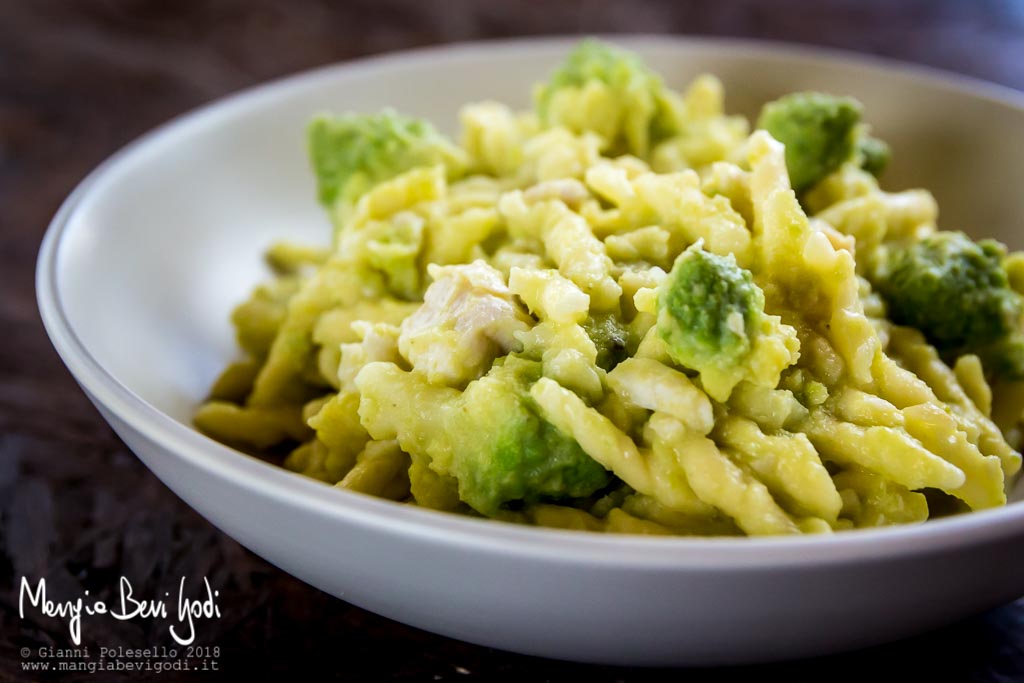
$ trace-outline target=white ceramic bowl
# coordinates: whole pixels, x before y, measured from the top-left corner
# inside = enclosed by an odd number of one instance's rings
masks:
[[[81,183],[53,220],[39,255],[37,282],[40,310],[53,343],[85,392],[121,437],[168,486],[218,527],[281,568],[337,597],[408,624],[476,643],[543,656],[598,662],[651,665],[737,663],[817,655],[910,636],[1024,594],[1024,508],[1020,486],[1008,507],[910,527],[840,533],[832,537],[749,539],[647,538],[542,530],[449,515],[343,492],[231,450],[194,431],[189,418],[217,373],[236,353],[228,313],[263,276],[260,254],[271,241],[283,237],[325,242],[329,224],[316,202],[304,150],[304,124],[317,110],[374,110],[386,106],[431,119],[450,132],[460,104],[489,97],[525,108],[532,85],[564,56],[573,39],[472,44],[423,50],[329,67],[244,92],[171,122],[116,154]],[[877,60],[739,41],[618,37],[618,42],[637,50],[675,87],[706,70],[725,80],[729,109],[753,115],[759,103],[788,91],[815,88],[859,97],[877,131],[896,151],[887,186],[928,186],[939,198],[946,228],[963,228],[1023,247],[1024,195],[1017,186],[1024,175],[1024,98],[1009,90]]]

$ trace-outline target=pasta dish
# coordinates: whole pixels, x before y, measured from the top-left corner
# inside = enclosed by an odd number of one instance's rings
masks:
[[[998,243],[939,228],[937,202],[925,189],[890,192],[878,184],[891,150],[872,134],[857,99],[802,91],[765,104],[756,121],[725,113],[723,84],[704,74],[677,93],[632,53],[604,43],[584,40],[534,93],[533,110],[518,112],[492,100],[463,107],[457,144],[427,123],[392,111],[317,115],[308,126],[308,146],[319,197],[335,229],[323,247],[280,242],[266,253],[273,275],[232,313],[242,358],[225,369],[194,417],[198,429],[227,444],[278,459],[285,467],[338,487],[435,509],[540,526],[637,534],[754,535],[817,533],[904,523],[1004,505],[1011,480],[1020,468],[1024,384],[1024,257]]]

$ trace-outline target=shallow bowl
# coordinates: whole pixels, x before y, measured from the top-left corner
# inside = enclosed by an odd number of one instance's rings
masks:
[[[317,203],[303,145],[305,123],[317,110],[376,110],[387,105],[453,130],[460,104],[492,97],[525,108],[532,85],[566,54],[574,38],[457,45],[409,52],[320,69],[243,92],[170,122],[119,152],[85,179],[57,213],[41,247],[37,275],[38,303],[50,338],[81,387],[121,437],[159,478],[210,521],[267,560],[332,595],[407,624],[480,644],[543,656],[595,662],[654,665],[740,663],[817,655],[875,644],[935,627],[1024,595],[1024,504],[1020,487],[1007,507],[906,527],[841,533],[830,537],[709,539],[614,536],[529,528],[429,511],[339,490],[234,451],[196,432],[189,420],[217,373],[236,353],[228,312],[264,274],[260,253],[280,237],[326,243],[330,227]],[[754,115],[761,102],[793,90],[817,89],[859,97],[878,135],[892,144],[896,158],[885,179],[888,188],[927,187],[940,200],[943,226],[996,237],[1019,249],[1024,216],[1024,97],[1012,91],[923,69],[823,51],[728,40],[621,37],[615,40],[638,51],[676,88],[701,72],[716,73],[726,84],[729,110]]]

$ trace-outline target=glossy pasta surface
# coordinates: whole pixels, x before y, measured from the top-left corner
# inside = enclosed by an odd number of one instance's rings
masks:
[[[320,200],[336,227],[320,246],[277,244],[266,256],[274,274],[232,313],[242,358],[225,370],[194,417],[199,429],[230,445],[280,458],[285,467],[336,486],[435,509],[541,526],[636,534],[763,535],[814,533],[905,523],[1002,505],[1019,468],[1024,391],[1024,258],[994,243],[939,229],[937,204],[927,190],[884,191],[878,183],[890,150],[871,135],[857,100],[821,93],[795,93],[766,104],[757,122],[725,114],[723,84],[705,74],[677,93],[630,52],[585,40],[535,93],[535,109],[518,113],[497,102],[469,103],[462,109],[458,142],[398,113],[317,115],[308,136]]]

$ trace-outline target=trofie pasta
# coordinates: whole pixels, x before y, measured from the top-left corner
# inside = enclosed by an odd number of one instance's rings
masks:
[[[536,92],[534,110],[518,113],[495,101],[466,105],[457,145],[429,125],[394,112],[317,116],[310,125],[309,146],[320,197],[336,228],[327,248],[279,244],[267,254],[274,275],[232,314],[243,357],[223,372],[194,418],[199,429],[228,444],[281,457],[285,467],[339,487],[431,508],[534,525],[637,534],[740,535],[819,533],[901,523],[1004,505],[1011,478],[1020,470],[1024,389],[1024,255],[937,228],[937,204],[925,189],[891,193],[878,186],[890,149],[871,135],[857,100],[820,93],[794,93],[765,105],[756,124],[724,113],[722,84],[702,75],[679,94],[634,55],[597,41],[584,41]]]

